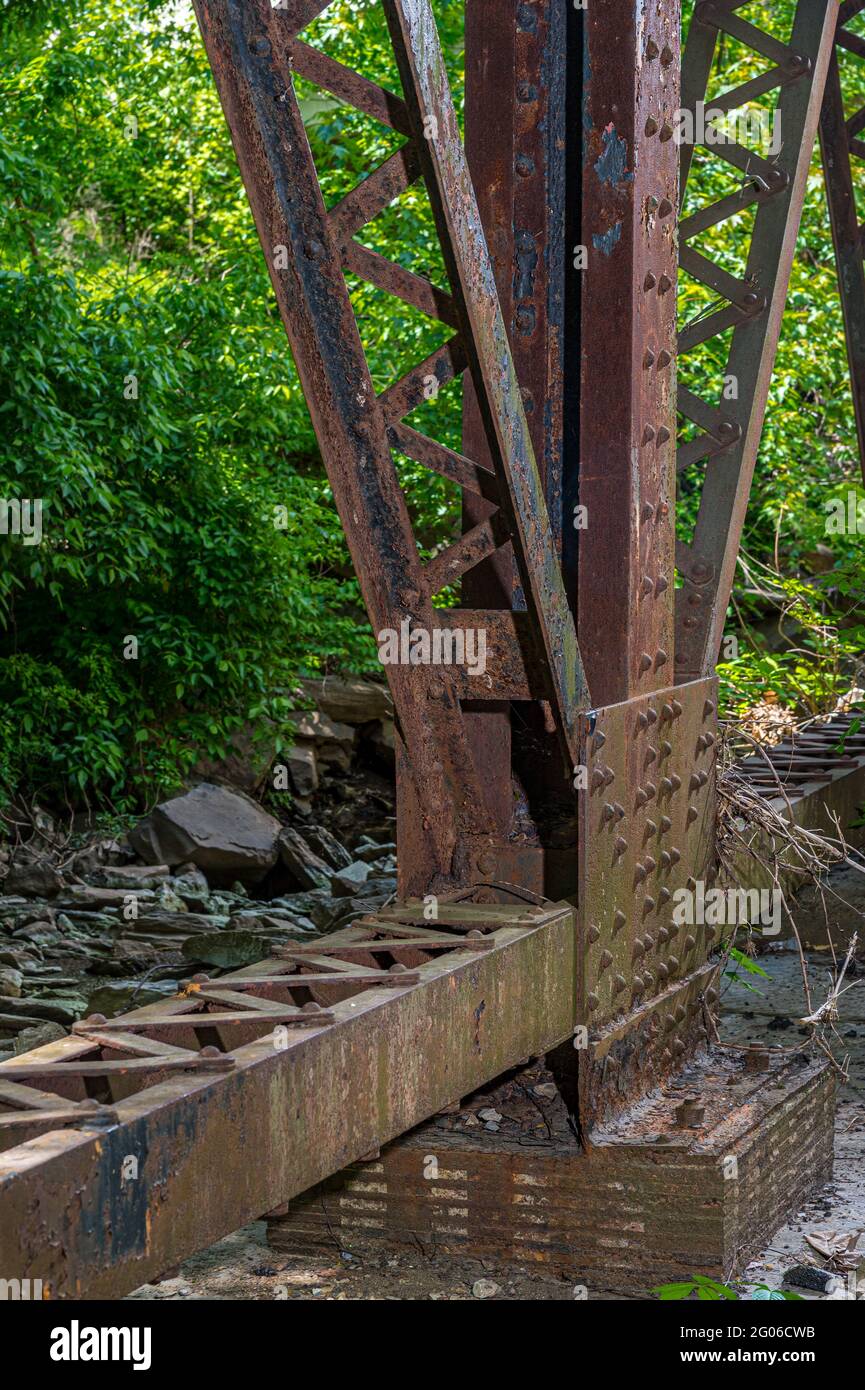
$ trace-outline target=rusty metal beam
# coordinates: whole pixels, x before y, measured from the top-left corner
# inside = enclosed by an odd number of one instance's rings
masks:
[[[428,0],[387,0],[384,6],[403,87],[402,97],[389,93],[295,37],[308,7],[275,9],[265,0],[195,0],[195,6],[328,475],[374,631],[400,631],[405,622],[430,633],[438,624],[433,601],[439,590],[507,546],[515,558],[532,621],[533,658],[569,767],[576,760],[578,712],[589,704],[582,664],[477,208]],[[447,668],[397,664],[386,667],[397,713],[401,891],[422,893],[474,881],[478,857],[496,841],[497,821],[486,775],[473,758],[454,673]],[[409,138],[409,146],[393,155],[330,213],[326,211],[294,89],[295,69]],[[457,325],[457,337],[376,397],[343,275],[346,267],[433,317]],[[421,566],[391,452],[406,443],[412,457],[489,500],[471,540]],[[450,280],[448,291],[360,246],[353,236],[421,174],[430,199]],[[430,376],[443,384],[467,368],[481,409],[487,457],[477,460],[452,453],[403,422],[425,400]],[[493,703],[507,697],[521,655],[515,649],[506,661],[499,693],[495,669],[473,699]]]
[[[683,60],[683,108],[691,114],[697,132],[698,103],[730,112],[755,98],[753,82],[715,96],[708,93],[718,35],[729,34],[765,56],[770,65],[759,91],[779,90],[776,117],[781,129],[781,149],[771,161],[737,143],[711,145],[711,153],[731,166],[731,192],[723,200],[683,216],[680,231],[682,268],[716,294],[723,307],[684,328],[679,340],[680,358],[716,335],[733,329],[725,376],[736,383],[737,398],[712,405],[691,392],[680,392],[679,411],[698,426],[697,438],[684,445],[678,462],[681,471],[706,458],[698,516],[692,542],[676,544],[676,564],[683,583],[676,600],[676,679],[685,682],[713,671],[721,644],[753,474],[758,451],[836,23],[838,0],[799,0],[788,44],[739,19],[739,0],[703,0],[695,9]],[[703,231],[753,206],[756,210],[746,270],[741,281],[696,249],[693,241]],[[682,145],[682,205],[693,155],[693,145]]]
[[[843,52],[846,61],[865,58],[865,39],[845,28],[846,24],[865,9],[865,0],[854,0],[842,8],[829,68],[820,122],[820,137],[827,194],[838,273],[839,288],[843,311],[860,461],[865,477],[865,265],[863,261],[863,228],[859,220],[854,182],[853,159],[865,157],[865,144],[859,136],[865,114],[862,110],[847,115],[840,57]]]
[[[0,1267],[6,1278],[41,1278],[49,1298],[117,1297],[158,1276],[184,1258],[277,1206],[517,1064],[563,1040],[573,1029],[576,933],[573,911],[566,906],[476,909],[441,911],[449,926],[374,918],[212,982],[199,980],[180,998],[151,1005],[111,1021],[88,1019],[70,1037],[0,1066]],[[392,962],[406,972],[375,979]]]
[[[582,311],[579,488],[582,527],[579,531],[579,635],[596,704],[611,705],[669,684],[673,667],[674,461],[677,150],[671,138],[679,97],[680,4],[647,7],[630,0],[607,0],[588,7],[585,20],[581,243],[587,263],[582,275]]]

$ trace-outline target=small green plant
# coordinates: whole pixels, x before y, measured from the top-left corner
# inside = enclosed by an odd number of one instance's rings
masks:
[[[739,1281],[723,1283],[702,1275],[693,1275],[690,1280],[661,1285],[651,1291],[662,1301],[683,1301],[696,1295],[699,1301],[741,1301],[743,1297],[767,1301],[802,1301],[799,1295],[791,1292],[771,1289],[766,1284],[750,1284]]]
[[[745,979],[739,971],[743,971],[747,974],[757,975],[767,979],[771,978],[768,973],[743,951],[731,946],[728,951],[729,960],[734,961],[738,969],[729,969],[725,971],[725,978],[730,979],[732,983],[765,997],[762,991]]]

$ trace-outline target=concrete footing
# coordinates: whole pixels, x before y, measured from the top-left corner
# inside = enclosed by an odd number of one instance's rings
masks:
[[[741,1271],[812,1188],[832,1176],[834,1077],[825,1063],[799,1053],[743,1053],[718,1047],[700,1057],[669,1084],[579,1146],[550,1074],[539,1064],[524,1069],[386,1147],[375,1160],[351,1167],[292,1202],[290,1214],[268,1222],[270,1245],[287,1255],[333,1254],[334,1248],[366,1255],[408,1247],[435,1255],[555,1271],[594,1292],[645,1294],[658,1285],[700,1273],[723,1279]]]

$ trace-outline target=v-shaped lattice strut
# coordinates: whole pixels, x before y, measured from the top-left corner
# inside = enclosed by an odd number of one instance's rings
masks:
[[[865,0],[847,0],[840,8],[834,50],[830,62],[820,126],[820,134],[828,199],[838,270],[839,287],[843,308],[861,464],[865,476],[865,264],[863,260],[863,241],[865,225],[860,225],[856,202],[852,160],[865,160],[865,107],[846,114],[845,90],[839,50],[857,59],[865,59],[865,39],[845,26],[865,9]]]
[[[725,376],[736,383],[738,398],[715,405],[680,386],[678,402],[679,412],[698,427],[697,436],[680,447],[679,472],[706,458],[707,463],[693,543],[677,545],[676,563],[684,582],[678,596],[676,620],[676,679],[683,681],[710,673],[718,657],[770,385],[837,16],[837,0],[799,0],[789,44],[739,17],[748,0],[706,0],[696,7],[683,59],[682,107],[692,115],[700,144],[700,109],[729,114],[779,88],[775,122],[781,138],[780,152],[768,159],[737,142],[711,144],[711,153],[731,166],[731,193],[683,218],[680,229],[680,268],[716,293],[723,306],[683,328],[679,341],[680,356],[733,329]],[[756,209],[746,271],[741,280],[696,249],[695,238],[755,205]],[[758,77],[707,101],[707,93],[718,36],[727,34],[767,60],[770,66]],[[683,144],[681,185],[683,206],[694,145]],[[771,23],[772,7],[766,7],[766,22]]]
[[[550,701],[570,763],[578,762],[577,714],[589,704],[583,670],[488,255],[429,0],[382,0],[405,97],[401,99],[300,40],[298,34],[327,4],[289,0],[272,9],[270,0],[193,0],[336,502],[375,633],[385,629],[489,626],[485,615],[432,609],[433,596],[508,542],[512,543],[528,604],[529,615],[499,613],[488,638],[493,648],[486,681],[469,689],[455,667],[389,667],[388,674],[400,726],[442,877],[453,878],[456,843],[489,835],[491,821],[470,755],[459,696],[477,699],[541,698]],[[324,202],[294,88],[295,72],[395,130],[408,141],[328,213]],[[344,277],[346,269],[456,330],[443,347],[376,397]],[[421,564],[392,457],[395,448],[490,503],[484,520],[425,565]],[[426,184],[450,281],[450,293],[357,243],[355,234],[420,177]],[[493,469],[464,457],[404,422],[428,396],[431,384],[443,385],[469,369],[484,415]]]

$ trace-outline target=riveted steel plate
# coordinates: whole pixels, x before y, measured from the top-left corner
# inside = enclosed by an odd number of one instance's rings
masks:
[[[594,711],[584,722],[585,787],[580,796],[582,883],[578,961],[578,1017],[589,1036],[575,1039],[585,1056],[580,1058],[580,1104],[590,1124],[605,1110],[638,1098],[692,1049],[704,1026],[701,1002],[711,989],[711,968],[706,966],[718,929],[701,923],[697,884],[711,879],[716,814],[717,682],[711,678]]]

